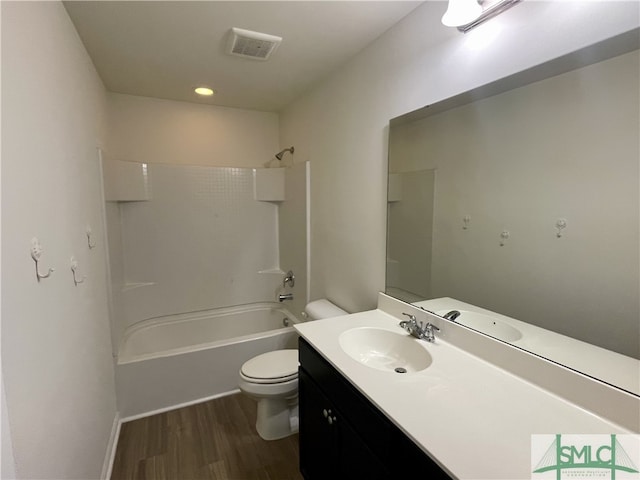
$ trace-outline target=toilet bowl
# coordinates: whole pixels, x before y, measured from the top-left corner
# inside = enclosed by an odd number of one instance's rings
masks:
[[[298,429],[298,351],[294,349],[285,349],[268,352],[254,357],[243,364],[240,370],[238,385],[243,393],[257,400],[256,430],[260,437],[266,440],[275,440],[297,433]],[[304,317],[310,320],[314,320],[348,314],[346,312],[327,300],[323,299],[309,303],[305,308]]]
[[[239,374],[239,388],[245,394],[257,400],[257,410],[256,429],[261,438],[268,440],[273,440],[285,437],[295,432],[297,416],[298,372],[298,351],[293,349],[268,352],[257,356],[244,363]]]

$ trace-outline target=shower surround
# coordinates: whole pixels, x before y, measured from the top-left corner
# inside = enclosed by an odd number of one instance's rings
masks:
[[[244,168],[150,164],[144,167],[150,199],[146,201],[105,202],[110,260],[112,328],[114,356],[118,358],[117,372],[119,405],[133,404],[131,388],[123,386],[136,384],[130,380],[131,364],[122,353],[123,341],[134,330],[148,324],[158,324],[160,318],[206,311],[220,311],[241,306],[251,309],[253,305],[272,303],[283,290],[282,281],[284,274],[280,266],[279,229],[279,202],[254,200],[256,169]],[[247,357],[216,354],[216,363],[223,364],[229,359],[228,369],[235,376],[242,362],[254,355],[275,348],[272,342],[257,341],[252,347],[242,345]],[[233,384],[227,376],[223,379],[209,378],[210,389],[199,389],[198,398],[181,398],[181,403],[199,400],[205,390],[210,395],[226,393]],[[306,213],[306,198],[305,187],[291,189],[295,198],[290,199],[287,211],[292,208]],[[305,164],[287,168],[288,183],[305,183]],[[293,291],[300,300],[305,299],[304,271],[299,288]],[[138,370],[146,377],[153,366],[148,364]],[[146,413],[138,409],[121,412],[125,415]],[[296,321],[296,313],[285,310],[284,314]],[[163,399],[157,406],[164,408],[169,402]],[[226,347],[220,351],[230,352],[239,349]],[[121,382],[126,369],[129,381]],[[227,343],[233,345],[237,340],[232,338]],[[202,348],[194,341],[194,350]],[[253,339],[243,338],[243,345]],[[175,390],[168,384],[167,391]]]
[[[143,319],[166,315],[262,301],[272,301],[280,278],[272,273],[279,267],[277,203],[255,201],[253,195],[253,169],[188,166],[148,165],[152,201],[130,202],[121,205],[122,241],[125,287],[123,294],[123,310],[126,327]]]

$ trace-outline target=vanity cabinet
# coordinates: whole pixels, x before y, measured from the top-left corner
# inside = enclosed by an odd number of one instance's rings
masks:
[[[299,360],[300,470],[306,480],[324,480],[329,478],[372,479],[408,478],[450,479],[448,475],[427,455],[301,337],[299,343]],[[416,401],[416,415],[430,415],[420,409]]]

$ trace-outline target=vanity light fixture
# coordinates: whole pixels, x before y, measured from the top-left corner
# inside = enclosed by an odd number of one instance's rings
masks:
[[[446,26],[457,27],[459,31],[465,33],[485,21],[496,16],[522,0],[449,0],[448,4],[448,8],[442,18],[442,23]]]
[[[202,96],[211,96],[215,93],[214,92],[213,90],[207,87],[198,87],[194,89],[195,93]]]

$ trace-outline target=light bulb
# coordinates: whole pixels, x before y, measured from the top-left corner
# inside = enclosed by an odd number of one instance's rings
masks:
[[[196,93],[203,96],[210,96],[214,94],[214,91],[211,89],[207,87],[199,87],[194,89],[195,93]]]
[[[475,0],[449,0],[448,8],[442,18],[442,23],[446,26],[453,27],[457,27],[471,23],[481,15],[483,10],[480,4]]]

